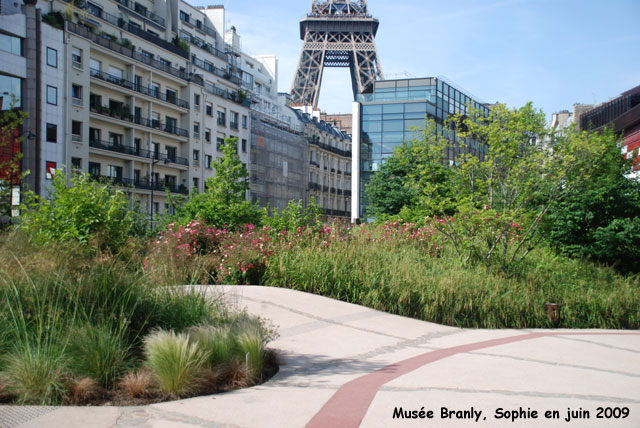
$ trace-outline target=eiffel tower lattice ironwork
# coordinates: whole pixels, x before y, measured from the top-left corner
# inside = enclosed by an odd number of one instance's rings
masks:
[[[354,98],[365,91],[374,81],[384,79],[374,39],[380,22],[369,14],[366,0],[312,0],[311,13],[300,22],[300,35],[304,42],[298,66],[291,91],[293,105],[317,107],[324,67],[350,67]]]

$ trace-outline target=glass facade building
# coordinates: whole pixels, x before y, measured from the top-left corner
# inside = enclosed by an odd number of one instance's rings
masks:
[[[354,131],[354,149],[359,151],[354,158],[354,166],[359,165],[358,174],[354,174],[352,185],[354,193],[352,212],[353,218],[365,219],[367,205],[365,189],[371,177],[380,167],[386,158],[390,157],[397,146],[420,137],[427,119],[435,122],[438,134],[448,137],[451,143],[442,157],[454,165],[456,156],[463,150],[472,152],[482,159],[487,149],[473,140],[467,141],[457,136],[455,132],[442,125],[451,114],[466,114],[468,105],[488,115],[489,109],[484,105],[440,78],[422,78],[417,79],[388,80],[375,82],[371,93],[360,94],[354,106],[354,122],[359,123],[358,132]]]

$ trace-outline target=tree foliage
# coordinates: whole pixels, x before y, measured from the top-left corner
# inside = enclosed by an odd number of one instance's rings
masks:
[[[391,165],[381,180],[388,180],[400,165],[404,175],[398,187],[410,196],[399,213],[414,215],[418,213],[436,217],[429,219],[465,260],[477,259],[487,263],[498,263],[505,268],[518,265],[541,240],[540,225],[551,207],[593,176],[597,167],[617,137],[611,132],[593,134],[571,130],[558,135],[546,129],[544,114],[529,104],[517,109],[511,109],[499,104],[493,107],[488,115],[469,107],[467,116],[452,116],[444,125],[445,133],[452,136],[448,142],[438,136],[433,125],[426,126],[422,140],[401,147],[387,163]],[[444,159],[443,149],[447,144],[457,146],[459,154],[452,163]],[[374,207],[384,206],[385,200],[376,198],[376,192],[371,191]],[[476,144],[486,149],[482,160]]]
[[[174,221],[181,224],[186,224],[195,219],[205,220],[209,224],[219,228],[226,227],[234,229],[245,224],[260,224],[263,214],[257,206],[246,200],[245,194],[249,187],[247,180],[249,175],[245,165],[241,161],[236,152],[237,138],[228,138],[222,148],[223,156],[211,164],[216,171],[216,176],[207,179],[205,193],[192,193],[185,203],[176,207],[176,215],[167,217],[166,221]]]
[[[443,155],[447,142],[441,135],[437,135],[435,122],[428,122],[426,127],[422,131],[422,138],[403,144],[394,150],[394,154],[383,163],[379,171],[374,174],[365,189],[369,202],[368,213],[380,220],[402,213],[408,216],[408,208],[413,207],[412,217],[423,217],[433,215],[442,208],[435,208],[430,205],[432,201],[441,200],[450,192],[449,183],[449,171],[443,160]]]
[[[574,188],[564,199],[550,208],[548,218],[545,222],[544,227],[548,242],[562,253],[576,257],[588,257],[611,264],[624,271],[640,271],[640,182],[626,177],[631,171],[631,162],[623,158],[614,142],[609,139],[609,147],[602,161],[594,173],[591,179]]]
[[[21,171],[20,169],[22,154],[20,150],[20,144],[23,138],[22,136],[18,136],[18,131],[23,124],[27,114],[24,112],[13,108],[18,100],[13,98],[10,109],[0,112],[0,216],[10,216],[11,212],[11,193],[13,184],[22,180],[29,171]]]
[[[68,186],[64,170],[58,170],[53,179],[51,191],[48,198],[42,198],[32,193],[26,195],[27,199],[21,219],[20,227],[36,240],[44,244],[48,243],[74,240],[86,245],[95,244],[104,248],[118,249],[132,235],[140,233],[146,229],[144,219],[139,212],[131,208],[130,198],[124,190],[114,188],[109,182],[98,182],[85,174],[77,174],[71,177]]]

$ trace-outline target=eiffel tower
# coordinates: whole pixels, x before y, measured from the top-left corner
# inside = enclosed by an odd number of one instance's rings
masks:
[[[379,21],[369,14],[366,0],[312,0],[311,13],[300,22],[300,35],[304,42],[297,70],[291,90],[293,104],[299,106],[312,106],[317,109],[323,71],[324,67],[350,67],[354,98],[365,91],[374,81],[384,79],[383,74],[378,58],[375,42]]]

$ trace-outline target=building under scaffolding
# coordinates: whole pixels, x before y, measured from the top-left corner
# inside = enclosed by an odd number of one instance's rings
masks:
[[[258,202],[260,206],[280,209],[285,208],[290,200],[301,200],[306,206],[309,171],[309,148],[305,136],[298,127],[256,111],[251,111],[251,178],[250,189],[252,201]]]

